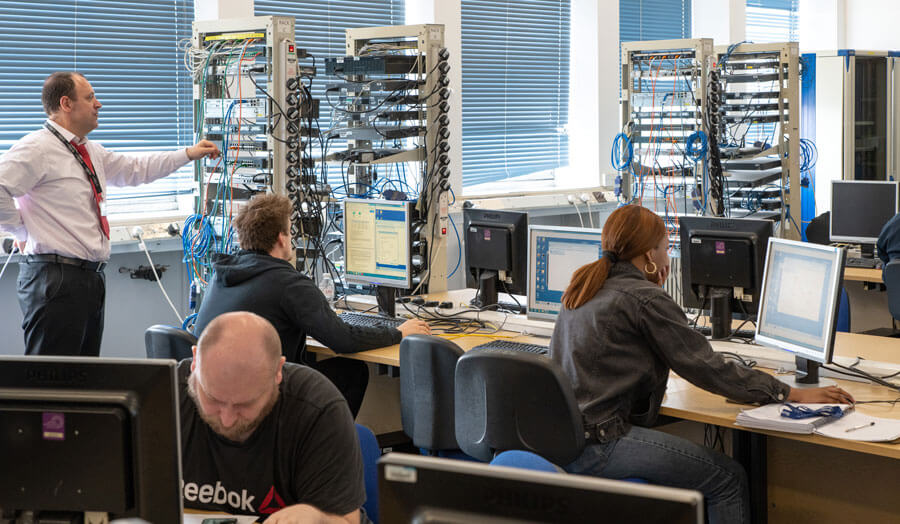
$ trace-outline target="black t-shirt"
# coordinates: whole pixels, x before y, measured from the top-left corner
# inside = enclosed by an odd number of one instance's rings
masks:
[[[246,515],[266,516],[286,506],[302,503],[310,504],[327,513],[343,515],[360,508],[366,497],[363,478],[363,466],[357,433],[345,400],[328,379],[308,367],[285,363],[279,399],[273,409],[253,435],[245,443],[235,443],[216,434],[200,417],[194,402],[186,393],[191,360],[184,360],[178,366],[180,394],[183,475],[182,492],[185,507]]]

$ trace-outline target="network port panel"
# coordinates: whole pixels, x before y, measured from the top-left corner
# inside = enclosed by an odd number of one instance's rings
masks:
[[[774,214],[777,224],[776,235],[787,238],[800,239],[799,221],[795,218],[800,216],[800,170],[802,159],[799,125],[799,98],[800,76],[798,43],[746,44],[715,47],[710,75],[709,118],[710,141],[716,141],[718,154],[709,160],[711,177],[721,171],[724,187],[721,203],[722,214],[736,217],[747,216],[759,217],[761,213]]]
[[[195,162],[194,171],[198,187],[196,213],[184,228],[193,241],[185,244],[185,260],[190,265],[191,281],[202,288],[208,280],[209,256],[215,252],[231,252],[238,248],[231,222],[240,208],[254,196],[263,193],[280,193],[290,197],[295,209],[300,209],[303,196],[292,180],[310,180],[310,171],[315,164],[311,157],[311,137],[319,136],[311,124],[318,116],[319,105],[310,95],[303,82],[304,75],[315,75],[315,68],[298,62],[307,55],[295,46],[295,18],[284,16],[264,16],[238,19],[199,21],[193,23],[192,37],[184,49],[184,60],[193,77],[194,131],[197,140],[206,139],[216,143],[223,155],[218,159],[203,159]]]

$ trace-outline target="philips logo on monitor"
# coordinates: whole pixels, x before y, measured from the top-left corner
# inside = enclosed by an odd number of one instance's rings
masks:
[[[88,382],[88,374],[86,370],[69,368],[51,367],[45,368],[31,369],[27,371],[26,378],[29,382],[40,383],[80,384]]]

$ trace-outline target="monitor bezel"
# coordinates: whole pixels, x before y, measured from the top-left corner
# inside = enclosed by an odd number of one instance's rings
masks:
[[[794,354],[805,359],[823,364],[828,364],[832,362],[836,328],[846,256],[846,250],[840,247],[828,246],[779,238],[771,237],[768,244],[764,268],[760,299],[760,303],[755,332],[755,342],[761,345],[783,350]],[[834,290],[832,298],[829,305],[830,325],[822,352],[820,353],[787,341],[761,334],[760,330],[764,323],[767,300],[768,280],[771,259],[774,255],[773,248],[776,244],[826,252],[833,256],[832,261],[837,269],[828,282]]]
[[[115,375],[114,385],[99,387],[94,383],[84,385],[98,373],[126,365],[134,369],[147,368],[154,377],[166,377],[171,387],[168,391],[174,403],[171,418],[166,414],[150,411],[153,417],[165,417],[174,433],[171,440],[166,440],[164,435],[160,435],[162,428],[150,423],[149,415],[131,421],[134,465],[135,507],[114,517],[121,518],[137,517],[152,521],[166,520],[170,517],[169,512],[176,509],[160,503],[161,499],[176,502],[178,514],[183,515],[183,501],[181,483],[183,478],[182,463],[180,405],[180,386],[176,371],[177,364],[174,360],[145,358],[134,359],[36,355],[32,356],[16,356],[0,355],[0,363],[2,380],[8,380],[5,391],[15,397],[24,389],[49,390],[56,392],[71,392],[71,402],[76,403],[80,397],[88,401],[95,400],[98,393],[109,392],[113,396],[124,392],[122,407],[128,409],[133,415],[136,408],[140,413],[148,410],[146,398],[134,396],[135,386],[129,386],[120,374]],[[171,444],[175,451],[165,456],[169,460],[174,459],[174,468],[166,472],[177,475],[172,483],[167,482],[163,485],[143,482],[151,456],[151,451],[166,447]],[[71,368],[62,376],[37,377],[30,374],[45,366],[51,367],[71,364]],[[153,461],[153,473],[157,474],[168,466],[158,461]],[[158,402],[164,389],[158,388],[151,391],[155,394],[151,402]],[[91,390],[87,396],[79,393],[84,389]],[[20,372],[25,372],[27,376],[15,375]],[[139,437],[144,439],[138,444]]]
[[[833,235],[835,216],[834,210],[835,204],[835,186],[857,184],[882,185],[894,185],[894,214],[900,213],[900,182],[896,181],[870,180],[831,180],[831,204],[829,216],[829,240],[832,242],[840,242],[858,244],[874,244],[878,241],[878,236],[870,237],[843,235]]]
[[[548,486],[601,491],[616,495],[634,496],[650,499],[655,498],[690,505],[696,508],[697,524],[701,524],[704,520],[705,506],[702,494],[698,491],[679,488],[630,482],[583,475],[569,475],[467,461],[446,459],[393,452],[383,456],[378,460],[379,468],[378,475],[379,485],[383,482],[393,482],[399,485],[418,483],[418,469],[483,477],[500,481],[507,480],[533,483]],[[381,504],[383,519],[385,504]],[[386,493],[385,489],[379,493]]]
[[[588,228],[561,226],[529,225],[528,230],[527,263],[528,267],[527,286],[527,318],[534,320],[549,320],[553,321],[558,318],[558,314],[538,312],[533,310],[536,305],[536,271],[535,262],[536,256],[534,236],[540,232],[585,234],[593,236],[601,237],[602,228]]]
[[[342,209],[344,220],[344,240],[343,244],[344,250],[345,269],[343,277],[345,282],[349,284],[373,284],[378,286],[402,289],[409,289],[412,284],[411,240],[410,235],[412,220],[413,205],[416,201],[402,200],[370,199],[362,198],[347,198],[342,201]],[[353,204],[359,203],[377,205],[403,205],[406,214],[405,223],[407,234],[407,241],[405,245],[405,256],[407,263],[405,279],[401,281],[395,280],[385,280],[381,278],[361,275],[350,275],[347,270],[347,233],[346,222],[347,212],[346,208],[348,203]]]

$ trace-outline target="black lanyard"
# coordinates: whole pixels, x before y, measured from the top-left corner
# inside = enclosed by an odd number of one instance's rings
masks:
[[[64,138],[59,131],[54,128],[51,124],[45,122],[45,127],[61,141],[70,151],[75,157],[82,167],[87,175],[99,200],[102,200],[102,188],[99,179],[94,171],[87,164],[82,156],[72,143],[71,143]]]

